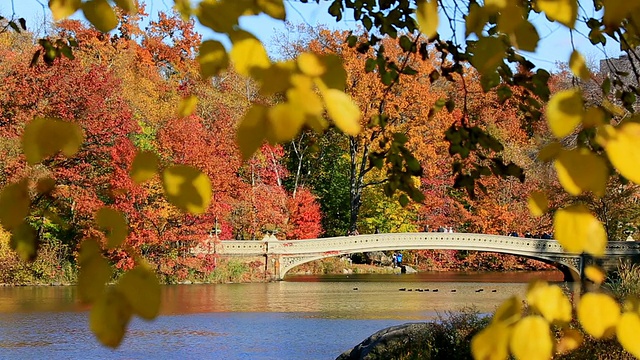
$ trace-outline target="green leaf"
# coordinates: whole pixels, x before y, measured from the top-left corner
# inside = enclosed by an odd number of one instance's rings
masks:
[[[90,0],[81,4],[81,7],[86,19],[99,30],[103,32],[108,32],[116,28],[118,24],[118,19],[111,5],[105,0]]]
[[[83,135],[79,125],[56,119],[36,118],[26,126],[23,136],[23,148],[27,161],[31,164],[35,164],[40,162],[46,158],[54,155],[60,151],[67,157],[74,155],[79,149],[83,141]]]
[[[161,294],[160,284],[154,272],[146,266],[140,265],[125,273],[118,282],[117,289],[124,295],[131,307],[134,313],[145,319],[150,320],[155,318],[158,314],[160,310]]]
[[[193,167],[181,165],[167,167],[162,173],[163,185],[167,200],[179,208],[194,214],[203,214],[208,208],[211,200],[212,192],[210,181],[208,177]]]
[[[112,249],[121,245],[128,235],[128,226],[123,213],[114,209],[107,207],[102,207],[97,212],[95,217],[97,225],[105,231],[108,239],[107,246]]]
[[[503,61],[506,54],[506,47],[502,39],[495,37],[481,37],[474,46],[473,51],[473,57],[471,58],[471,62],[482,75],[484,76],[491,75]]]

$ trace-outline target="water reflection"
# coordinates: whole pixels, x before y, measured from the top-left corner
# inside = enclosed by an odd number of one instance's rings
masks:
[[[487,274],[438,273],[395,276],[290,277],[287,281],[274,283],[167,286],[162,287],[162,316],[150,322],[134,318],[120,348],[113,350],[101,347],[88,328],[86,308],[76,304],[76,287],[0,287],[0,358],[15,359],[29,358],[110,359],[138,359],[161,358],[190,359],[331,359],[382,328],[407,322],[434,319],[440,313],[472,305],[482,312],[491,312],[502,301],[513,294],[524,294],[527,279],[542,274]],[[518,282],[502,282],[505,275]],[[545,273],[547,280],[554,280],[553,274]]]

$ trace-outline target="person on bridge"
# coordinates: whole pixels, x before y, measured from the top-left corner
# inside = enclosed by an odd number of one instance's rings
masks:
[[[393,267],[394,269],[397,265],[397,254],[395,251],[392,256],[392,261]]]
[[[396,258],[397,264],[398,267],[402,266],[401,263],[402,265],[402,260],[403,256],[402,253],[398,253]]]

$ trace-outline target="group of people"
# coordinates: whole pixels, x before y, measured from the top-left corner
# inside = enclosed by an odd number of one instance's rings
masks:
[[[431,232],[450,233],[454,233],[454,231],[452,227],[450,226],[441,226],[436,229],[431,229],[429,225],[425,225],[424,230],[424,232]]]
[[[402,261],[403,257],[402,253],[396,252],[394,252],[392,256],[393,265],[394,269],[395,267],[399,267],[402,265]]]
[[[528,232],[525,232],[523,237],[527,238],[542,239],[553,239],[553,235],[549,233],[546,232],[533,234],[531,232],[527,231]],[[516,237],[520,237],[520,236],[517,231],[513,231],[508,234],[508,236]]]

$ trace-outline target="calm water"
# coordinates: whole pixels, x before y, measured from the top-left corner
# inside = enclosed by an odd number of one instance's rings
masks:
[[[167,286],[163,288],[163,303],[162,316],[151,322],[134,319],[120,348],[112,350],[101,347],[88,329],[87,310],[75,303],[75,287],[0,287],[0,359],[304,359],[332,359],[382,328],[409,322],[432,320],[443,312],[473,305],[481,312],[491,312],[503,300],[515,293],[523,294],[528,280],[539,276],[551,280],[562,280],[560,273],[516,273],[506,274],[423,273],[408,275],[298,276],[276,283]]]

